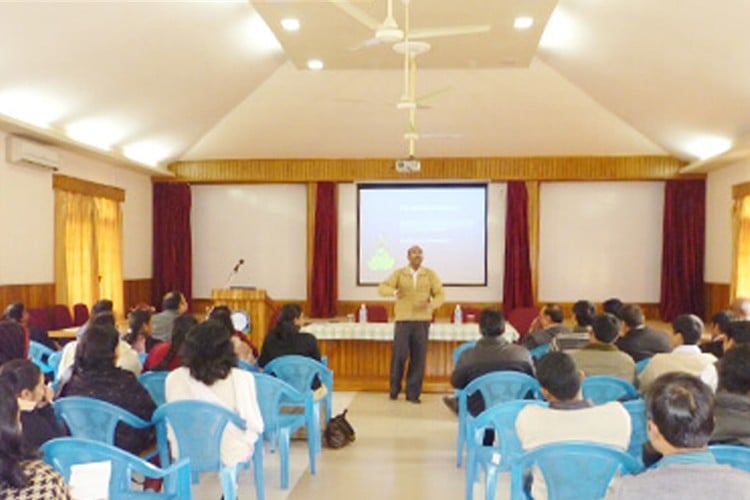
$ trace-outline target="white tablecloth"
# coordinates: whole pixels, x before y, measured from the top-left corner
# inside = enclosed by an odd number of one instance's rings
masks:
[[[320,340],[365,340],[388,341],[393,339],[394,323],[370,323],[336,322],[317,322],[303,327],[303,331],[313,334]],[[429,340],[436,341],[471,341],[480,339],[478,323],[465,323],[461,324],[445,323],[432,323],[430,327]],[[506,329],[503,335],[509,342],[513,342],[519,338],[519,334],[510,323],[506,323]]]

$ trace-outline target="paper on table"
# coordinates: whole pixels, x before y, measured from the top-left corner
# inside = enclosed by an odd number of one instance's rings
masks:
[[[96,462],[77,464],[71,466],[71,473],[69,483],[73,500],[100,500],[109,498],[109,486],[111,474],[111,461],[103,461],[101,462]]]

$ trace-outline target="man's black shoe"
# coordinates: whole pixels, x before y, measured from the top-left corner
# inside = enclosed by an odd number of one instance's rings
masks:
[[[420,404],[421,402],[422,401],[418,398],[407,398],[407,402],[408,401],[415,404]]]
[[[454,396],[443,396],[442,400],[443,400],[444,404],[453,412],[458,415],[458,401],[456,397]]]

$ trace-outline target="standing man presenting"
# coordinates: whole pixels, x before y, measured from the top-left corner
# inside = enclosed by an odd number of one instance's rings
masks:
[[[423,256],[422,248],[415,245],[408,249],[407,254],[409,265],[393,272],[379,287],[379,292],[382,296],[395,297],[395,324],[390,373],[390,399],[395,400],[401,390],[404,368],[407,358],[409,358],[409,366],[406,378],[406,399],[413,403],[419,403],[425,368],[429,328],[433,313],[444,301],[442,282],[432,270],[421,267]]]

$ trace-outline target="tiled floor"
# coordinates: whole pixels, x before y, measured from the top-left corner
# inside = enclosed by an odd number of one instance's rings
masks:
[[[290,463],[290,488],[286,491],[279,488],[279,465],[277,455],[268,453],[265,457],[266,500],[305,499],[338,500],[400,499],[421,500],[464,499],[464,469],[455,467],[456,418],[442,403],[440,394],[423,394],[421,406],[402,400],[390,401],[385,393],[336,393],[334,395],[334,414],[347,406],[349,409],[348,417],[357,432],[357,441],[350,446],[338,450],[324,449],[318,459],[318,474],[311,477],[307,463],[306,442],[293,441]],[[194,499],[218,500],[221,496],[218,478],[207,475],[194,489]],[[251,471],[242,471],[239,480],[239,498],[243,500],[256,498]],[[508,498],[508,477],[500,477],[497,498]],[[480,483],[475,486],[474,499],[483,498],[484,492]]]

